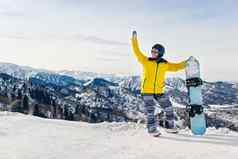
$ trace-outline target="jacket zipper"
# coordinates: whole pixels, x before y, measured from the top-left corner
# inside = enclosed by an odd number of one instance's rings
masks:
[[[156,71],[154,84],[154,95],[155,93],[155,87],[157,75],[158,64],[157,62]]]
[[[142,85],[143,91],[144,89],[144,85],[146,81],[146,78],[145,78]]]

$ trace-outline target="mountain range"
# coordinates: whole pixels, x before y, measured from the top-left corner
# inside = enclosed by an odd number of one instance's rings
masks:
[[[101,74],[89,72],[73,71],[57,71],[57,72],[23,66],[7,63],[0,63],[0,109],[5,110],[16,111],[35,115],[47,118],[56,118],[70,120],[83,120],[89,122],[114,121],[133,121],[144,120],[144,106],[140,94],[140,76],[127,76],[108,74]],[[216,113],[210,109],[215,106],[218,108],[226,105],[227,109],[223,115],[219,112],[221,116],[226,118],[221,123],[234,125],[234,121],[226,120],[231,117],[227,116],[229,108],[232,108],[236,112],[234,108],[238,108],[238,83],[234,82],[221,81],[213,82],[204,81],[204,84],[202,88],[203,94],[204,104],[209,111],[210,115]],[[181,107],[177,111],[179,115],[184,117],[185,108],[188,102],[187,90],[184,79],[178,78],[167,78],[166,81],[165,91],[170,97],[175,107]],[[157,112],[160,112],[159,105]],[[214,126],[213,123],[209,124]],[[213,121],[213,117],[210,121]]]

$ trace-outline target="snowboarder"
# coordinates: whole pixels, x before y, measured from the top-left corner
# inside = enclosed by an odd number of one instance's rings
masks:
[[[174,72],[185,68],[187,60],[179,63],[173,63],[169,62],[163,58],[165,52],[165,48],[160,44],[155,44],[152,48],[151,53],[152,57],[146,57],[141,51],[138,44],[136,31],[133,31],[131,40],[132,50],[138,61],[142,64],[143,68],[143,73],[141,76],[141,94],[145,105],[147,120],[147,127],[148,133],[153,136],[157,136],[161,135],[159,130],[157,121],[154,114],[156,102],[162,107],[165,113],[166,123],[165,125],[168,132],[176,132],[178,131],[176,127],[174,122],[175,118],[173,109],[170,101],[169,96],[163,93],[165,74],[168,71],[172,71]]]

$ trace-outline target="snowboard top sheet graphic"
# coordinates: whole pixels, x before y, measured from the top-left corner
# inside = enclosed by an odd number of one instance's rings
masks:
[[[194,78],[198,77],[196,78],[200,78],[200,66],[199,62],[196,58],[192,57],[191,57],[187,63],[185,70],[186,74],[186,79]]]
[[[188,109],[190,120],[190,124],[192,133],[196,135],[202,135],[205,133],[206,129],[206,122],[205,115],[203,111],[202,91],[202,81],[200,77],[200,65],[198,60],[193,57],[191,57],[187,62],[186,69],[185,67],[186,77],[186,85],[188,89],[189,103]]]

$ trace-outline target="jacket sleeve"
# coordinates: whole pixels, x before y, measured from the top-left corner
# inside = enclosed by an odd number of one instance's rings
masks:
[[[184,62],[176,63],[172,63],[168,62],[168,71],[174,72],[184,69],[186,66],[186,61],[182,61]]]
[[[138,44],[137,38],[131,38],[131,44],[133,52],[137,59],[141,64],[143,64],[147,61],[147,57],[140,51]]]

